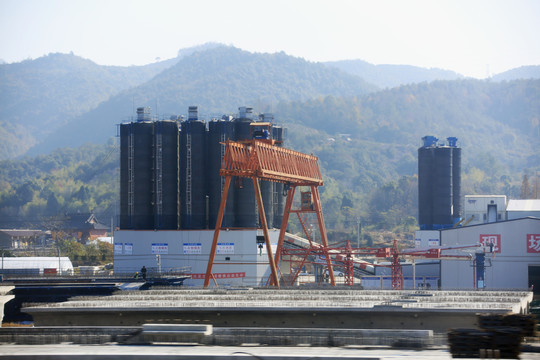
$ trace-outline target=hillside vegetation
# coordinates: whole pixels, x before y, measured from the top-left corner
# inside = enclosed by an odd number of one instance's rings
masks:
[[[0,65],[0,141],[0,159],[12,158],[23,154],[30,148],[60,127],[68,123],[72,118],[88,112],[99,104],[121,91],[145,82],[164,69],[158,64],[128,67],[100,66],[89,60],[70,54],[50,54],[35,60],[29,60],[18,63]]]
[[[115,205],[118,199],[118,148],[114,139],[117,124],[130,118],[134,106],[151,106],[160,118],[186,113],[189,105],[198,105],[203,119],[234,113],[240,105],[254,106],[256,112],[273,112],[277,122],[287,128],[286,147],[319,156],[325,185],[321,190],[326,223],[335,238],[353,238],[359,222],[363,228],[409,232],[415,228],[417,212],[417,150],[424,135],[435,135],[443,142],[447,136],[456,136],[463,151],[462,194],[504,194],[511,198],[519,198],[523,174],[533,175],[540,167],[540,79],[504,81],[462,79],[413,83],[380,90],[359,77],[320,63],[313,63],[283,54],[254,54],[230,47],[211,46],[184,54],[175,61],[154,64],[154,70],[144,67],[145,74],[137,73],[137,68],[108,70],[71,55],[51,55],[43,59],[57,64],[47,66],[58,73],[49,78],[36,74],[46,98],[38,101],[34,95],[39,93],[28,76],[18,85],[10,69],[1,65],[10,88],[1,87],[2,101],[7,105],[9,96],[14,104],[1,118],[2,160],[0,164],[0,227],[38,227],[46,220],[64,213],[94,211],[100,220],[107,223],[115,214]],[[15,160],[6,160],[24,151],[22,141],[36,144],[31,151],[33,155]],[[70,68],[69,62],[81,73],[74,79],[63,70]],[[407,67],[402,67],[402,79],[417,78],[419,70],[407,75]],[[32,133],[39,123],[35,119],[43,119],[44,131]],[[72,89],[60,80],[72,80]],[[38,144],[38,139],[47,133],[51,134]],[[123,75],[130,83],[119,80]]]
[[[358,77],[346,74],[336,69],[330,69],[321,64],[312,63],[280,53],[276,54],[254,54],[231,47],[222,46],[187,56],[146,83],[123,92],[104,102],[94,109],[74,119],[68,124],[60,128],[32,150],[31,154],[48,152],[60,144],[67,146],[76,146],[82,142],[101,142],[115,134],[115,126],[133,115],[133,106],[151,106],[154,114],[159,114],[163,118],[168,118],[172,115],[185,114],[190,105],[200,105],[200,112],[207,119],[213,115],[221,116],[225,112],[235,113],[239,106],[250,105],[258,109],[271,109],[278,101],[303,100],[325,95],[350,96],[368,93],[377,89]]]
[[[452,71],[434,68],[429,69],[408,65],[389,65],[391,64],[374,65],[361,60],[340,60],[342,61],[325,62],[326,65],[337,68],[343,71],[360,77],[371,83],[376,85],[381,88],[389,88],[396,87],[401,85],[439,80],[457,80],[463,78],[463,76]]]

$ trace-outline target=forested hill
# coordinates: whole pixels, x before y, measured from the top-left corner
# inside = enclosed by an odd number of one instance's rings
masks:
[[[144,66],[120,67],[98,65],[93,62],[71,54],[50,54],[35,60],[29,60],[18,63],[0,65],[0,142],[0,159],[10,158],[24,153],[32,146],[76,116],[84,114],[120,91],[145,82],[163,70],[163,66],[171,66],[168,62]]]
[[[273,112],[277,121],[288,129],[286,147],[319,156],[325,184],[321,193],[328,229],[342,229],[354,226],[360,217],[363,224],[381,229],[414,228],[417,211],[417,150],[424,135],[433,135],[443,140],[451,135],[457,137],[462,148],[463,171],[462,194],[504,194],[512,198],[519,198],[522,175],[540,171],[540,79],[506,81],[461,79],[431,81],[379,89],[359,77],[320,63],[314,63],[283,54],[254,54],[231,47],[213,45],[178,54],[179,58],[137,68],[114,68],[102,67],[76,56],[55,54],[24,63],[0,65],[0,107],[0,160],[10,158],[34,144],[33,155],[19,159],[0,161],[0,227],[31,227],[46,218],[67,212],[93,212],[106,222],[113,216],[118,193],[118,147],[112,139],[116,134],[116,125],[132,116],[135,106],[149,106],[161,119],[176,114],[186,114],[189,105],[198,105],[203,119],[236,112],[239,106],[253,106],[256,112]],[[534,73],[536,66],[506,75],[519,77]]]
[[[280,101],[303,100],[331,94],[335,96],[350,96],[364,94],[377,89],[358,77],[346,74],[337,69],[329,68],[319,63],[313,63],[281,53],[273,54],[254,54],[232,47],[221,46],[187,56],[146,83],[123,92],[113,97],[93,110],[82,115],[61,128],[30,152],[36,154],[47,152],[60,145],[71,146],[87,142],[102,142],[115,134],[115,125],[133,115],[133,106],[151,106],[154,112],[166,117],[172,114],[185,114],[190,105],[200,105],[200,112],[208,116],[225,112],[236,112],[239,106],[250,105],[259,110],[267,111]]]
[[[360,77],[371,83],[376,85],[381,88],[390,88],[413,83],[429,82],[437,80],[457,80],[464,77],[456,72],[435,68],[428,69],[409,65],[395,65],[385,64],[377,65],[371,64],[362,60],[342,60],[340,61],[326,62],[325,64],[332,67],[338,68],[346,72]]]
[[[466,171],[477,169],[483,173],[474,185],[467,190],[471,193],[505,193],[516,196],[516,188],[510,191],[509,182],[505,191],[500,178],[505,176],[505,181],[516,176],[518,183],[524,169],[540,167],[540,80],[524,80],[498,83],[476,80],[458,80],[417,84],[390,89],[358,97],[341,98],[329,97],[302,102],[282,103],[275,109],[279,117],[288,120],[290,145],[301,151],[312,152],[320,156],[326,177],[330,174],[346,188],[360,193],[403,175],[414,175],[417,169],[417,149],[421,144],[421,138],[426,135],[434,135],[444,141],[447,137],[456,136],[463,151],[463,164]]]
[[[53,54],[37,59],[11,64],[0,64],[0,159],[14,158],[26,153],[32,147],[30,154],[36,155],[46,153],[57,147],[74,146],[87,142],[102,142],[116,133],[114,125],[133,116],[135,106],[149,106],[162,118],[172,114],[185,113],[188,105],[197,104],[205,117],[222,112],[234,112],[239,106],[248,104],[260,112],[274,111],[277,102],[302,101],[328,95],[350,97],[377,91],[375,84],[382,88],[441,79],[460,79],[461,75],[446,70],[421,68],[403,65],[373,65],[360,60],[351,60],[328,63],[314,63],[282,54],[255,54],[219,44],[212,43],[180,50],[176,58],[142,66],[118,67],[102,66],[72,54]],[[520,78],[538,78],[538,66],[527,66],[494,76],[492,80]]]
[[[450,136],[458,137],[463,159],[462,194],[502,194],[519,199],[522,175],[540,170],[540,80],[523,80],[499,83],[475,80],[441,81],[399,87],[365,95],[344,97],[324,96],[305,101],[281,102],[274,107],[276,119],[288,128],[286,147],[318,155],[325,184],[321,191],[327,226],[331,230],[351,228],[360,217],[364,226],[382,229],[414,229],[417,210],[417,150],[424,135],[434,135],[443,140]],[[0,219],[15,221],[14,225],[21,226],[64,212],[95,211],[99,219],[109,219],[113,216],[117,189],[118,148],[110,142],[107,146],[88,145],[74,150],[58,150],[49,155],[0,162]]]
[[[540,65],[532,65],[528,66],[523,66],[518,68],[512,69],[502,73],[494,75],[492,78],[493,81],[507,81],[519,79],[540,79]]]

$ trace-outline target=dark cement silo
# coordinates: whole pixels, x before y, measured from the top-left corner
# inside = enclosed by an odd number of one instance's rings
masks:
[[[248,178],[243,178],[233,177],[232,182],[235,187],[235,226],[241,228],[253,228],[258,226],[258,210],[252,180]],[[251,140],[252,136],[250,123],[253,122],[252,115],[252,108],[244,107],[239,107],[239,116],[234,120],[235,128],[235,141]]]
[[[206,125],[204,121],[198,120],[196,107],[190,107],[190,113],[187,121],[181,122],[180,145],[180,166],[181,222],[181,229],[202,229],[206,228],[206,141]]]
[[[153,158],[154,144],[153,123],[147,120],[141,116],[136,123],[122,124],[120,129],[121,137],[121,168],[120,215],[120,228],[125,229],[145,230],[153,229],[154,222],[153,199]]]
[[[154,194],[155,198],[154,205],[154,212],[155,216],[154,225],[154,229],[167,230],[177,230],[179,227],[179,202],[180,198],[179,177],[179,127],[177,121],[158,121],[154,123],[155,142],[154,155]]]
[[[461,194],[461,148],[457,147],[457,140],[456,136],[447,138],[448,142],[448,146],[452,147],[452,171],[453,193],[453,223],[455,224],[461,221],[462,217]]]
[[[224,187],[225,177],[220,176],[219,172],[225,152],[225,145],[223,143],[227,140],[232,140],[235,138],[234,129],[234,123],[229,120],[213,120],[209,122],[208,137],[207,176],[208,182],[209,224],[209,228],[215,228],[216,223]],[[234,227],[235,187],[232,183],[228,191],[227,201],[225,210],[222,221],[222,227]]]
[[[460,196],[461,168],[461,149],[456,146],[457,138],[448,138],[448,145],[440,145],[437,138],[430,136],[426,136],[422,138],[423,142],[423,146],[418,149],[418,173],[419,213],[418,222],[421,230],[431,230],[451,227],[460,220],[461,215]]]
[[[276,183],[272,181],[266,181],[262,180],[258,183],[260,183],[261,195],[263,203],[267,225],[268,228],[278,227],[282,224],[274,224],[274,192]],[[269,113],[265,113],[260,116],[260,120],[264,123],[272,124],[274,118],[273,114]],[[269,139],[273,139],[273,132],[271,127],[267,134]]]
[[[274,197],[273,195],[274,203],[273,209],[274,213],[273,223],[275,228],[280,228],[282,223],[285,203],[285,197],[283,196],[284,184],[275,182],[274,185]],[[273,126],[272,129],[273,139],[277,141],[275,145],[281,147],[283,143],[284,139],[284,132],[282,127],[278,126]]]

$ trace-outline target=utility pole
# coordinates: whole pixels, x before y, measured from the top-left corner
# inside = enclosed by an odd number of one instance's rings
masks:
[[[537,199],[538,199],[538,171],[535,171],[534,174],[534,198]]]
[[[161,266],[161,256],[159,253],[157,256],[156,254],[156,259],[158,267],[158,272],[160,276],[161,274],[162,269]]]
[[[359,216],[357,219],[357,247],[360,248],[361,229],[361,221]]]
[[[58,271],[57,275],[60,275],[61,271],[61,260],[60,247],[58,247]]]

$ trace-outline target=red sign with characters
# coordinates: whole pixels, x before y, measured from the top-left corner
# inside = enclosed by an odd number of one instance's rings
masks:
[[[540,253],[540,234],[527,234],[527,253]]]
[[[242,278],[246,277],[245,272],[237,272],[235,273],[213,273],[214,278],[217,279],[223,279],[238,278]],[[191,274],[191,278],[194,279],[205,279],[206,274],[202,273],[200,274]]]
[[[499,234],[481,234],[480,237],[480,244],[483,246],[487,247],[491,245],[492,245],[492,252],[497,253],[501,253],[501,235]]]

